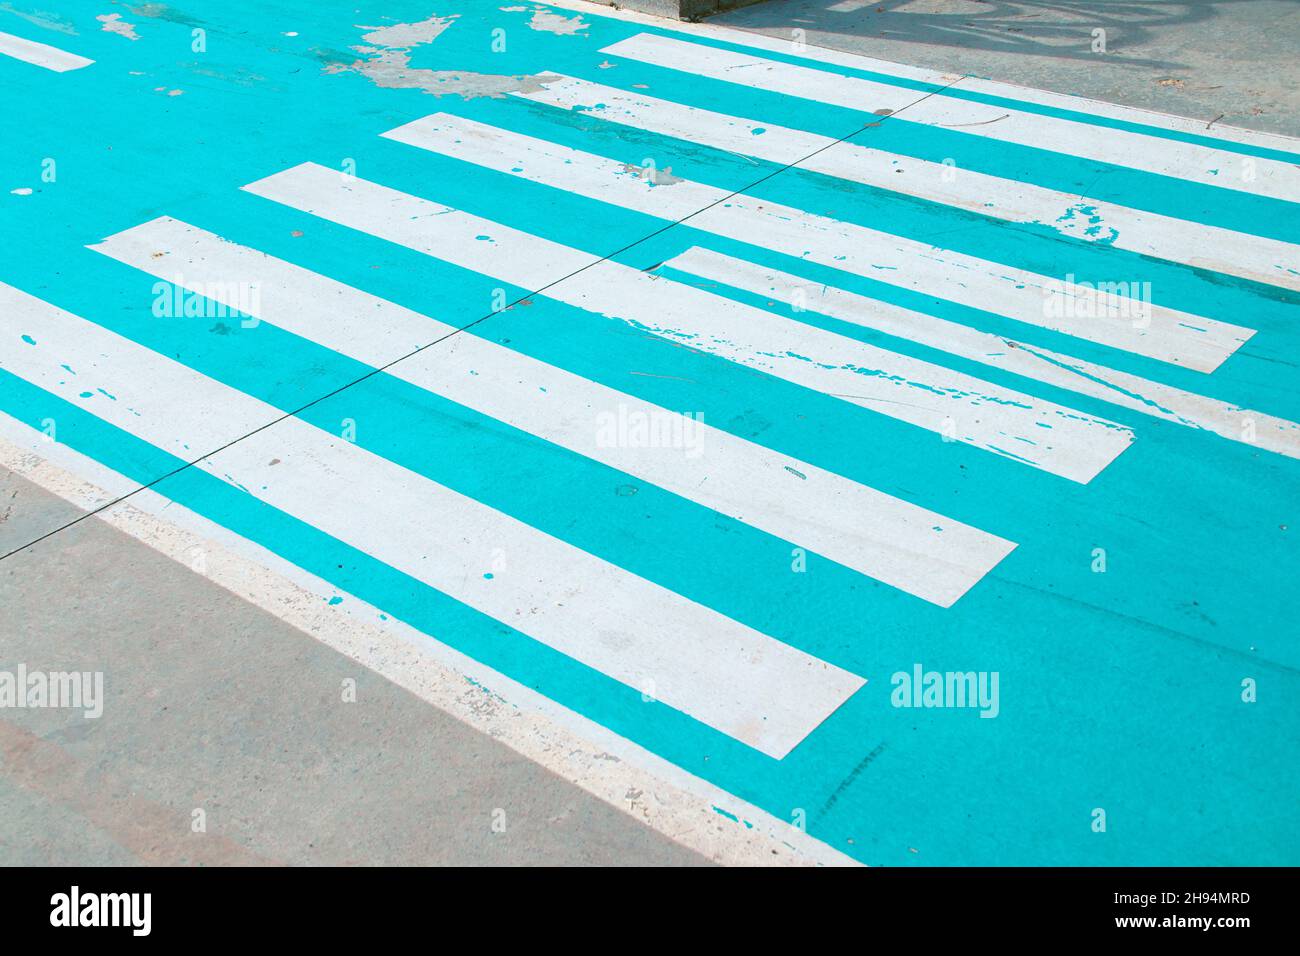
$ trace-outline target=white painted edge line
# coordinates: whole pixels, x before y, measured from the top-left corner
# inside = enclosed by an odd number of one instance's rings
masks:
[[[734,866],[785,865],[861,866],[858,862],[761,809],[680,768],[623,737],[462,654],[395,618],[381,619],[379,609],[153,491],[143,490],[95,517],[191,569],[201,553],[204,577],[557,775],[587,793],[714,862]],[[139,484],[0,411],[0,465],[84,510],[94,509],[137,488]],[[333,596],[346,596],[340,605],[326,603]]]
[[[5,55],[56,72],[66,72],[86,67],[94,63],[94,60],[45,44],[0,31],[0,55]]]

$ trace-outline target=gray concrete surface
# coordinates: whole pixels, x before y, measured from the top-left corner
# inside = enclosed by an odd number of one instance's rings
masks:
[[[764,3],[709,18],[708,22],[784,38],[801,28],[810,44],[948,72],[968,73],[1006,82],[1270,132],[1300,136],[1300,91],[1286,79],[1294,72],[1296,39],[1300,34],[1300,4],[1292,0],[958,0],[768,0]],[[1094,29],[1105,30],[1105,53],[1093,52]]]
[[[696,865],[707,861],[129,536],[92,517],[0,563],[0,669],[104,671],[106,707],[97,720],[66,709],[0,709],[0,865],[221,864]],[[78,514],[73,505],[0,468],[0,553]],[[356,703],[343,702],[343,681],[356,680]],[[192,832],[197,808],[206,816],[206,833]]]

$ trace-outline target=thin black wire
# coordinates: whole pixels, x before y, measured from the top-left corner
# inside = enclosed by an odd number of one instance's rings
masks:
[[[795,168],[823,152],[879,124],[880,120],[875,120],[779,168],[679,219],[668,223],[637,239],[577,269],[519,297],[501,308],[446,333],[442,336],[356,378],[238,437],[215,449],[173,469],[134,489],[60,525],[1,556],[2,561],[126,500],[209,458],[219,454],[228,448],[351,388],[428,349],[433,347],[546,290],[622,253],[721,204],[790,169]],[[890,118],[960,82],[960,77],[881,118]]]

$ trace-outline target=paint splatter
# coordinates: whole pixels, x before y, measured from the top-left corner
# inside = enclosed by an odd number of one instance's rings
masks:
[[[635,164],[624,164],[621,168],[622,173],[634,175],[638,178],[649,181],[654,186],[667,186],[682,182],[684,178],[673,175],[671,166],[660,169],[653,166],[642,167]]]
[[[1068,208],[1055,222],[1055,229],[1063,234],[1071,235],[1102,245],[1112,245],[1119,236],[1118,230],[1105,224],[1097,206],[1080,202]]]

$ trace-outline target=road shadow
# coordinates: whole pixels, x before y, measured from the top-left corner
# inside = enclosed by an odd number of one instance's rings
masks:
[[[1094,45],[1101,30],[1108,53],[1137,50],[1158,36],[1162,29],[1218,18],[1219,7],[1248,0],[1205,0],[1201,2],[1171,2],[1167,0],[873,0],[807,0],[801,3],[760,3],[735,12],[727,19],[734,25],[760,29],[803,29],[809,33],[826,33],[1002,53],[1084,60],[1097,56]],[[1124,65],[1174,70],[1186,66],[1178,62],[1125,55],[1116,59]]]

